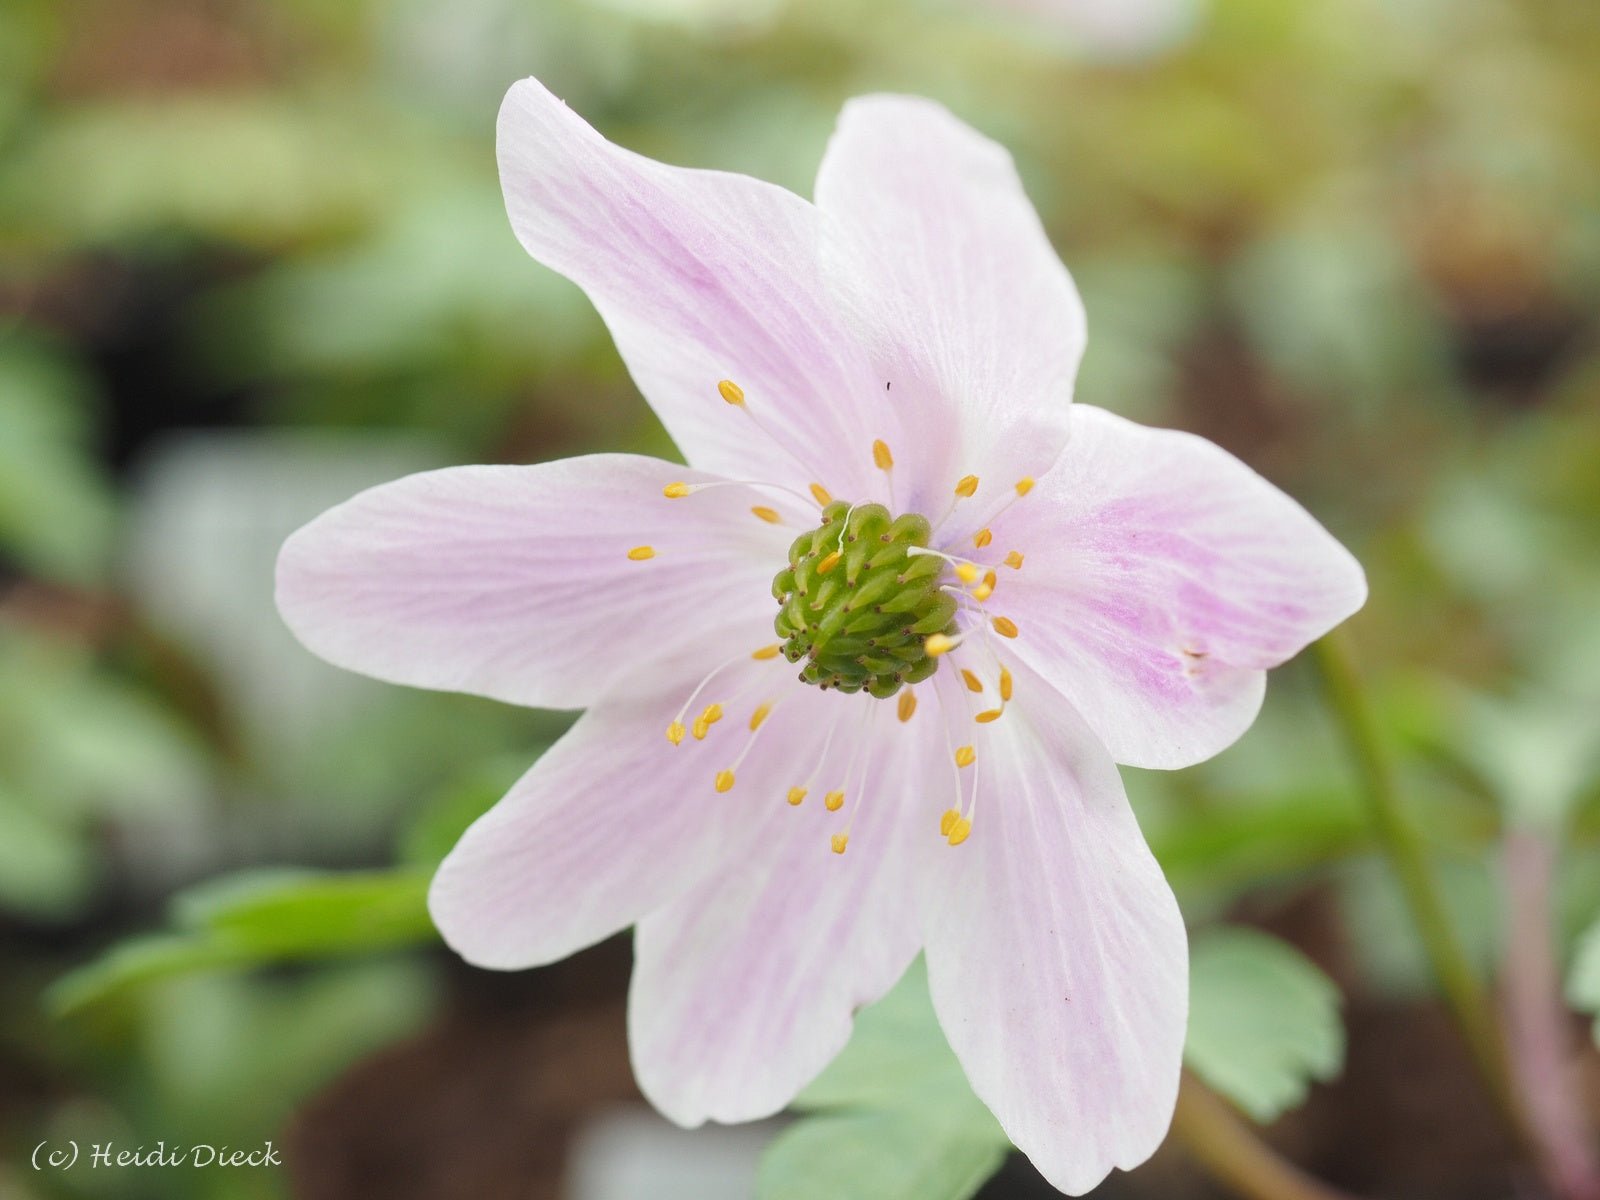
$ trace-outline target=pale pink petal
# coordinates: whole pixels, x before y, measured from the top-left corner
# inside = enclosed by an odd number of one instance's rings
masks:
[[[1356,560],[1300,505],[1224,450],[1190,433],[1146,428],[1098,409],[1079,405],[1068,449],[1034,491],[994,524],[994,551],[1019,550],[1026,556],[1021,571],[1005,570],[989,607],[1016,620],[1021,635],[1006,648],[1033,666],[1073,702],[1116,761],[1143,767],[1175,768],[1201,761],[1228,746],[1250,726],[1262,702],[1265,670],[1282,662],[1360,608],[1366,596],[1365,576]]]
[[[1043,474],[1066,439],[1075,372],[1085,346],[1085,320],[1078,294],[1021,186],[1008,153],[929,100],[897,96],[868,96],[847,103],[818,175],[815,198],[829,225],[842,273],[863,281],[853,310],[913,441],[895,450],[902,505],[938,517],[959,478],[969,473],[981,476],[980,498],[1001,492],[1022,476]],[[958,525],[974,509],[968,504],[954,518]]]
[[[499,113],[498,149],[502,184],[512,225],[528,253],[580,285],[601,313],[638,385],[691,464],[734,477],[820,483],[851,500],[874,499],[883,481],[872,465],[873,413],[884,389],[829,295],[822,277],[818,215],[810,203],[781,188],[739,175],[669,167],[610,144],[532,78],[512,86]],[[745,389],[749,413],[738,412],[718,397],[718,382],[726,377]]]
[[[674,747],[664,733],[693,686],[645,697],[633,697],[591,708],[492,810],[470,828],[440,867],[430,891],[429,908],[445,940],[468,961],[487,968],[520,968],[554,961],[620,930],[681,895],[746,851],[758,828],[759,799],[780,795],[819,752],[803,714],[817,692],[795,681],[789,663],[778,660],[747,661],[720,674],[697,702],[696,709],[715,699],[726,713],[702,742],[690,737]],[[800,713],[796,728],[763,744],[741,765],[734,792],[717,793],[716,774],[733,762],[749,738],[748,720],[758,704],[778,700],[772,721],[792,704]]]
[[[920,936],[914,870],[917,857],[937,845],[938,798],[922,786],[944,755],[928,751],[934,723],[926,715],[901,726],[889,704],[824,694],[815,721],[843,720],[826,771],[798,809],[785,804],[784,791],[736,790],[761,817],[762,831],[745,857],[639,924],[629,1011],[630,1042],[638,1084],[660,1111],[683,1125],[756,1119],[777,1112],[841,1050],[849,1038],[854,1011],[884,995],[915,956]],[[822,805],[826,789],[843,787],[852,752],[860,744],[866,783],[837,814]],[[832,853],[830,836],[849,828],[846,853]],[[861,725],[869,706],[877,711],[874,730]]]
[[[973,1087],[1015,1143],[1054,1186],[1075,1195],[1092,1189],[1113,1167],[1132,1168],[1148,1158],[1165,1136],[1175,1101],[1186,1025],[1188,945],[1176,902],[1140,833],[1113,763],[1071,706],[1043,681],[1019,669],[1016,699],[1005,715],[974,737],[979,794],[970,834],[963,845],[943,848],[943,867],[925,886],[927,961],[934,1010]],[[958,709],[966,700],[946,681],[946,703]]]
[[[366,491],[312,521],[287,540],[278,562],[277,602],[286,623],[308,648],[334,664],[396,683],[474,693],[529,706],[575,708],[594,702],[620,683],[642,688],[773,640],[771,583],[793,532],[757,520],[750,507],[782,502],[743,486],[715,488],[674,500],[662,495],[668,482],[711,478],[655,459],[603,454],[533,466],[473,466],[418,474]],[[650,546],[655,557],[635,562],[629,551]]]

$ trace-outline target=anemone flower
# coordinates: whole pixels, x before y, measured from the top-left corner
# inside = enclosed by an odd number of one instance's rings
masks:
[[[1131,814],[1115,763],[1174,769],[1214,755],[1249,727],[1263,699],[1265,673],[1360,606],[1365,584],[1358,563],[1295,502],[1210,442],[1069,403],[1086,332],[1080,302],[1002,150],[929,101],[875,95],[848,104],[819,171],[815,204],[753,178],[662,165],[611,145],[534,80],[513,86],[499,116],[499,161],[512,226],[531,255],[579,284],[600,311],[637,383],[690,465],[611,453],[530,466],[469,466],[414,475],[360,494],[297,531],[280,555],[277,603],[302,643],[332,663],[393,682],[586,713],[447,856],[431,887],[430,911],[448,943],[470,963],[505,970],[547,963],[636,925],[628,1030],[638,1083],[660,1111],[681,1125],[760,1118],[781,1109],[848,1041],[854,1012],[885,993],[922,950],[938,1017],[976,1092],[1049,1180],[1074,1194],[1144,1160],[1163,1139],[1175,1100],[1186,1021],[1186,934],[1176,903]]]

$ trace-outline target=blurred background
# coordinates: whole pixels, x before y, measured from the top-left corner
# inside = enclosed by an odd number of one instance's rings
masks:
[[[1584,0],[371,0],[6,0],[0,7],[0,1198],[434,1197],[699,1200],[748,1197],[767,1128],[676,1134],[641,1108],[628,1071],[621,1013],[631,950],[623,937],[554,967],[510,976],[471,971],[439,948],[420,902],[431,866],[565,725],[564,717],[374,684],[323,666],[288,637],[271,606],[272,559],[286,533],[355,490],[417,469],[462,462],[530,462],[603,448],[673,454],[581,292],[525,258],[504,219],[493,157],[493,116],[510,80],[536,74],[610,138],[661,160],[754,173],[806,194],[841,101],[872,89],[930,94],[1009,147],[1090,312],[1080,400],[1212,437],[1302,500],[1367,564],[1373,599],[1349,630],[1410,810],[1422,826],[1473,961],[1501,983],[1562,972],[1572,1008],[1599,1008],[1600,858],[1600,6]],[[1277,671],[1258,727],[1218,760],[1175,775],[1125,771],[1141,819],[1196,931],[1244,925],[1277,936],[1325,988],[1317,1037],[1281,1096],[1230,1085],[1228,1039],[1190,1064],[1253,1116],[1283,1153],[1334,1183],[1372,1196],[1502,1197],[1527,1186],[1438,1006],[1309,669]],[[33,1171],[28,1158],[40,1141],[259,1145],[274,1139],[283,1169]],[[1097,1195],[1220,1196],[1179,1146]],[[1557,1020],[1565,1081],[1594,1114],[1600,1069],[1586,1017]],[[1015,1155],[980,1194],[988,1200],[1050,1195]],[[1211,998],[1224,1023],[1250,1003]]]

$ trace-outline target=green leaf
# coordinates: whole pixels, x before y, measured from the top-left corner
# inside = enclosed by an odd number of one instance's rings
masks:
[[[1570,1002],[1581,1011],[1595,1016],[1593,1033],[1596,1044],[1600,1046],[1600,918],[1597,918],[1580,940],[1568,978],[1567,995]]]
[[[280,870],[249,872],[209,882],[178,895],[172,906],[178,933],[141,937],[112,948],[99,960],[66,975],[53,986],[46,1002],[60,1016],[150,980],[217,968],[258,966],[274,962],[352,956],[400,948],[433,939],[435,935],[426,907],[427,873],[411,870],[336,873]]]
[[[997,1168],[1011,1147],[1008,1138],[973,1092],[940,1029],[929,998],[925,968],[920,958],[887,996],[858,1015],[852,1039],[843,1052],[796,1101],[797,1108],[822,1110],[801,1118],[770,1147],[762,1162],[757,1189],[758,1200],[796,1200],[818,1196],[851,1200],[959,1200],[972,1195]]]
[[[818,1116],[802,1119],[779,1136],[763,1156],[756,1183],[759,1200],[810,1200],[824,1196],[832,1200],[967,1200],[998,1169],[1010,1149],[1004,1141],[968,1132],[931,1129],[911,1112],[893,1110]]]
[[[1189,1068],[1259,1122],[1267,1123],[1304,1100],[1312,1080],[1330,1080],[1341,1069],[1344,1053],[1344,1033],[1338,1010],[1339,998],[1336,986],[1299,952],[1269,935],[1245,929],[1216,929],[1192,940],[1190,1014],[1185,1056]]]

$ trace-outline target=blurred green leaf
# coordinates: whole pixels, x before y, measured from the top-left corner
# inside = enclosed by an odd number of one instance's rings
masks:
[[[816,1116],[801,1119],[778,1137],[762,1157],[757,1182],[757,1200],[811,1200],[825,1195],[830,1200],[967,1200],[999,1167],[1010,1149],[1006,1142],[966,1130],[933,1130],[917,1115],[893,1110]]]
[[[398,851],[401,861],[430,869],[442,861],[471,824],[493,806],[531,765],[530,756],[520,753],[508,753],[478,764],[437,792],[422,805],[402,831]]]
[[[1276,938],[1251,930],[1233,928],[1208,931],[1192,939],[1190,1015],[1185,1060],[1201,1078],[1263,1124],[1303,1102],[1311,1082],[1331,1079],[1342,1066],[1345,1044],[1338,993],[1333,983],[1300,953]]]
[[[256,966],[274,962],[359,955],[405,947],[435,938],[426,906],[427,873],[405,869],[385,872],[322,873],[286,870],[249,872],[205,883],[178,895],[172,903],[173,917],[181,932],[139,938],[110,949],[102,958],[65,976],[53,986],[47,1002],[59,1014],[70,1013],[122,990],[159,978],[215,968]]]
[[[69,362],[42,346],[12,336],[0,338],[0,550],[15,555],[24,567],[45,577],[82,585],[97,582],[105,569],[115,517],[111,492],[91,460],[85,431],[87,382]]]
[[[919,958],[887,997],[859,1013],[849,1045],[796,1101],[796,1107],[818,1111],[802,1118],[774,1142],[763,1159],[758,1182],[758,1200],[794,1200],[824,1195],[846,1200],[958,1200],[971,1195],[996,1170],[1010,1148],[1009,1140],[971,1089],[937,1022],[928,993],[925,965]]]
[[[1595,1016],[1593,1032],[1596,1043],[1600,1046],[1600,919],[1596,919],[1579,943],[1568,978],[1567,995],[1570,1002],[1581,1011]]]

